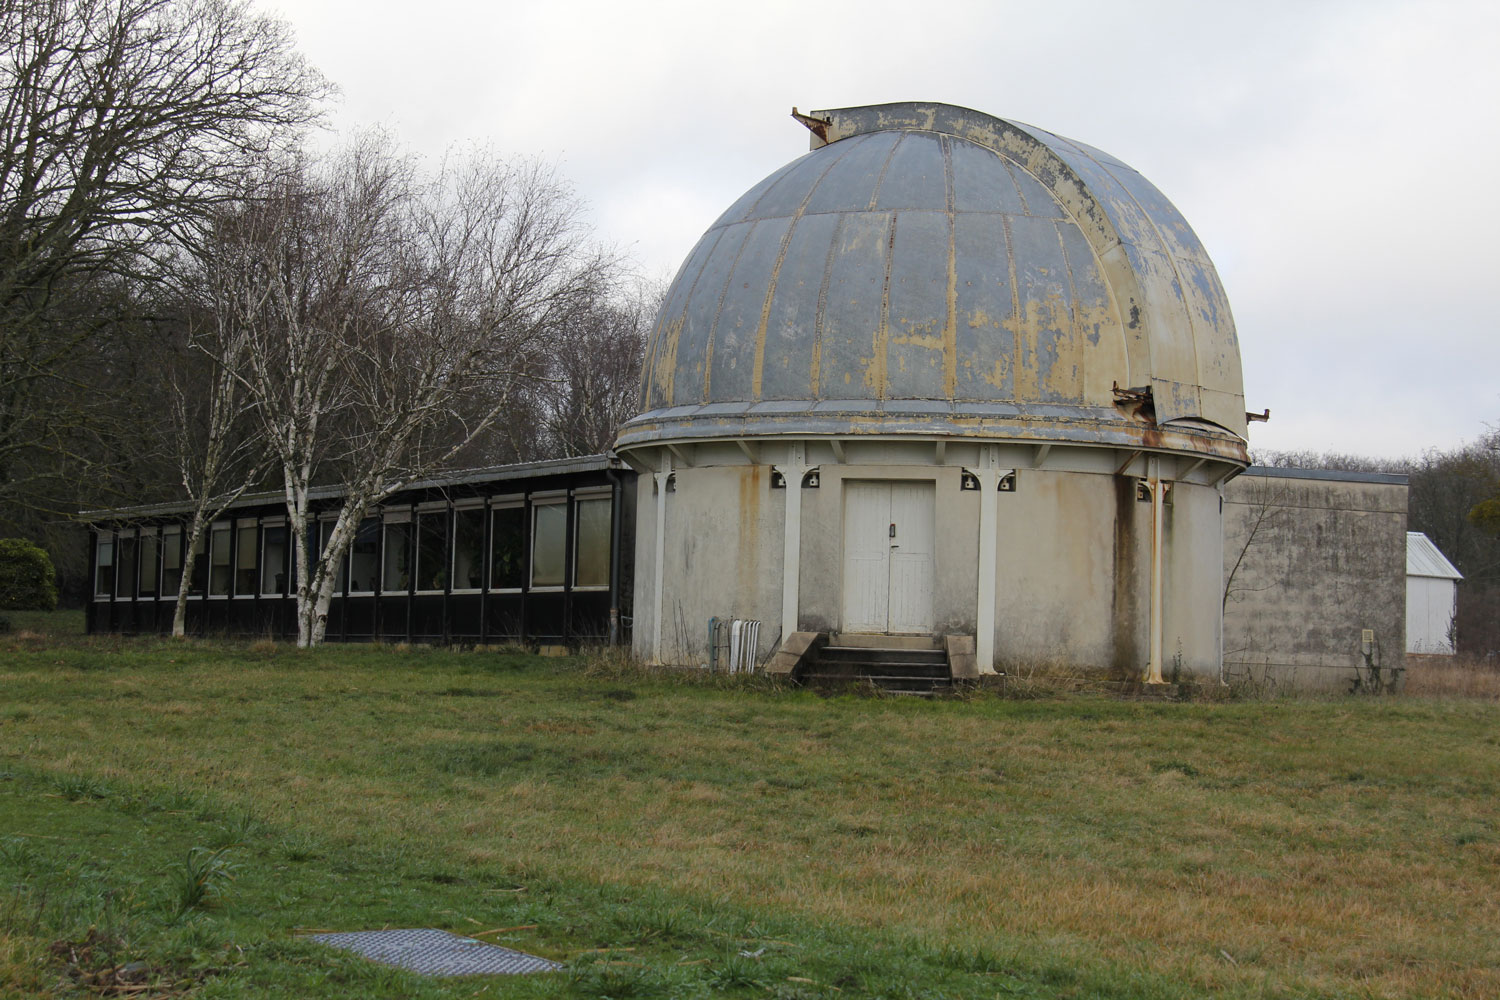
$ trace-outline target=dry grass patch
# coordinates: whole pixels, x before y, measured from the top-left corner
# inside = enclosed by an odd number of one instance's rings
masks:
[[[1477,699],[1500,702],[1500,659],[1483,660],[1475,657],[1418,656],[1408,654],[1405,693],[1413,697]]]

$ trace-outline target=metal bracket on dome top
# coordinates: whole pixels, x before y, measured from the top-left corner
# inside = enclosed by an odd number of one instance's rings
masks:
[[[1112,383],[1112,391],[1116,398],[1117,403],[1148,403],[1153,402],[1153,392],[1150,386],[1142,388],[1120,388],[1117,380]]]
[[[794,105],[791,113],[792,117],[807,128],[822,142],[827,143],[827,130],[832,123],[832,119],[823,119],[801,114]]]
[[[1245,415],[1247,422],[1268,422],[1270,418],[1270,412],[1268,407],[1263,412],[1259,414],[1247,411]]]

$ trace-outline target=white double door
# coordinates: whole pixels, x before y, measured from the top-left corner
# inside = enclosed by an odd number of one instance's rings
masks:
[[[843,630],[857,632],[930,634],[933,626],[934,545],[934,483],[902,481],[844,481],[844,599]]]

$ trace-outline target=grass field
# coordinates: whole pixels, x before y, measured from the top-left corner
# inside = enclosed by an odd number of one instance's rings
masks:
[[[15,617],[0,646],[0,979],[9,996],[586,997],[1493,997],[1500,994],[1500,702],[1426,697],[1183,703],[1122,701],[1100,696],[924,701],[815,694],[513,654],[379,647],[290,647],[77,637],[73,619]],[[567,972],[525,979],[429,980],[369,965],[298,940],[297,930],[388,927],[445,927],[568,962]]]

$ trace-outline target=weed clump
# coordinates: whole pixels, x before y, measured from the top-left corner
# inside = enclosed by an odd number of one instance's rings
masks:
[[[200,846],[191,849],[181,863],[170,870],[169,879],[174,916],[180,919],[192,911],[207,907],[224,893],[228,884],[234,880],[239,866],[228,859],[228,847],[213,849]]]

